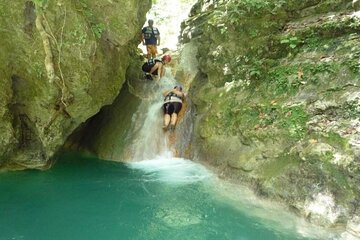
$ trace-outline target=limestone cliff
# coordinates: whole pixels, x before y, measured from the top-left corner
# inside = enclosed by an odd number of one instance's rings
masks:
[[[200,0],[192,9],[190,18],[183,23],[182,44],[196,46],[199,71],[191,86],[191,97],[196,106],[197,114],[195,129],[194,145],[199,147],[199,157],[219,169],[220,173],[247,183],[258,191],[260,195],[284,202],[292,210],[321,225],[332,226],[346,223],[350,231],[356,231],[359,221],[360,177],[359,173],[360,139],[359,105],[360,101],[360,34],[360,20],[351,5],[351,1],[340,0],[310,1],[285,0],[281,1],[261,1],[239,0],[205,1]]]
[[[135,55],[140,36],[140,30],[145,20],[145,14],[151,5],[151,0],[113,0],[104,1],[88,0],[53,0],[15,1],[5,0],[0,2],[0,17],[1,75],[0,112],[1,116],[0,125],[1,132],[0,153],[0,167],[25,168],[41,168],[45,167],[56,150],[62,145],[69,134],[83,122],[98,112],[102,106],[112,103],[119,92],[125,80],[125,74],[129,65],[131,57]]]

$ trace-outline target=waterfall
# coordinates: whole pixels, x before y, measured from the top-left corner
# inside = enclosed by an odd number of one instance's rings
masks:
[[[196,0],[189,0],[171,1],[159,0],[154,3],[152,8],[147,15],[147,19],[153,19],[155,27],[159,28],[161,39],[161,46],[157,49],[165,48],[169,48],[174,61],[170,64],[175,69],[166,68],[165,76],[157,83],[150,81],[137,85],[134,94],[139,94],[142,101],[132,119],[131,139],[125,152],[130,166],[132,168],[140,169],[149,174],[157,180],[169,182],[184,183],[198,181],[208,177],[209,173],[204,167],[184,158],[186,152],[190,145],[193,126],[191,114],[191,104],[190,99],[185,98],[182,109],[179,114],[175,132],[165,131],[162,129],[163,121],[163,93],[172,88],[180,82],[185,90],[185,95],[189,85],[189,79],[193,79],[197,71],[196,48],[187,46],[181,48],[179,59],[176,55],[178,45],[177,41],[180,30],[180,22],[186,18]],[[140,43],[139,48],[146,52],[145,47]],[[182,72],[179,76],[178,71]],[[177,80],[172,76],[176,76]]]
[[[170,150],[170,143],[169,139],[173,133],[162,130],[163,118],[162,106],[163,104],[163,92],[172,88],[178,84],[171,74],[171,69],[167,68],[165,76],[157,83],[155,81],[145,85],[142,94],[143,99],[136,113],[133,118],[134,131],[133,139],[130,148],[130,155],[133,161],[139,161],[149,159],[153,159],[159,156],[161,156],[169,158],[175,156]]]
[[[167,67],[165,76],[157,83],[153,82],[147,82],[142,86],[142,101],[137,111],[132,120],[133,127],[132,134],[132,140],[129,144],[129,149],[127,154],[131,159],[128,163],[129,168],[139,169],[143,171],[146,178],[150,181],[160,181],[173,184],[186,184],[207,179],[210,175],[206,168],[187,159],[177,156],[182,150],[189,142],[192,131],[192,123],[191,125],[189,106],[185,103],[182,110],[179,115],[177,126],[174,132],[162,130],[163,120],[163,112],[162,108],[163,102],[163,92],[170,89],[179,84],[171,74],[171,69]]]

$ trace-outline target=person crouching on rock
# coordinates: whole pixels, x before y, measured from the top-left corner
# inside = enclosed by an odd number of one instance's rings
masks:
[[[183,97],[184,99],[184,94],[182,91],[182,87],[180,86],[175,86],[174,89],[166,91],[163,95],[165,96],[164,101],[163,108],[164,114],[163,125],[163,129],[166,130],[170,127],[170,130],[174,130],[177,122],[178,113],[179,113],[182,107]]]
[[[170,62],[171,60],[171,59],[170,55],[164,55],[162,58],[162,60],[155,59],[151,59],[143,64],[142,69],[146,74],[146,78],[150,80],[154,80],[153,79],[151,75],[155,75],[157,79],[155,80],[159,81],[165,74],[165,70],[164,66]]]

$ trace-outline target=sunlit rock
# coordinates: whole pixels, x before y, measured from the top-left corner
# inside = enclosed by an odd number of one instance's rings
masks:
[[[305,204],[305,210],[306,214],[311,221],[319,223],[322,225],[330,225],[335,223],[338,219],[338,218],[342,211],[340,207],[336,205],[333,197],[332,194],[325,192],[321,193],[316,194],[318,195],[313,196],[313,200],[308,200]]]

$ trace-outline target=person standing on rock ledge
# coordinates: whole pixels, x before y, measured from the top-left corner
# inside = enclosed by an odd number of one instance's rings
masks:
[[[149,19],[151,20],[148,20],[148,26],[143,28],[142,31],[142,41],[143,45],[146,45],[147,52],[147,56],[148,60],[149,60],[156,57],[158,53],[157,50],[157,46],[161,45],[160,44],[160,34],[159,30],[155,27],[153,27],[153,20]]]

